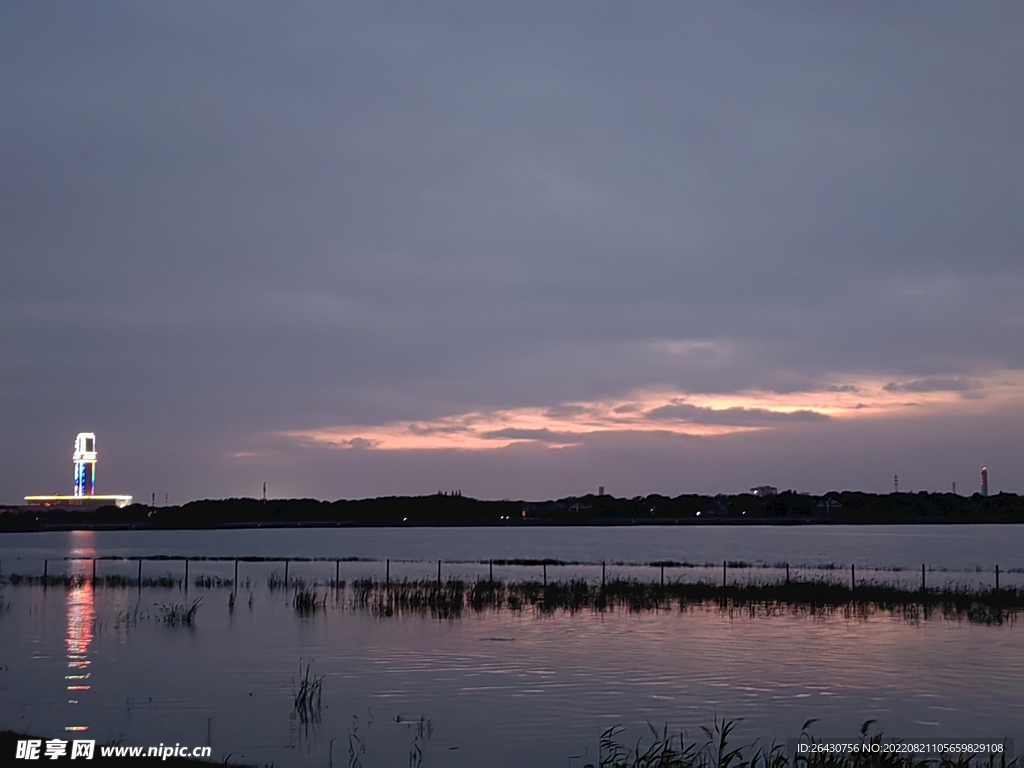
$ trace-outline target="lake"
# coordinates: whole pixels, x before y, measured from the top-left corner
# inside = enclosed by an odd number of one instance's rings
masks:
[[[736,743],[796,737],[806,719],[818,718],[813,734],[849,738],[869,718],[895,738],[1024,738],[1024,634],[1014,621],[995,626],[876,612],[863,615],[840,611],[812,613],[784,607],[754,612],[708,605],[653,611],[480,611],[442,620],[425,611],[382,616],[358,608],[347,588],[315,587],[322,607],[304,615],[295,609],[294,590],[279,589],[282,562],[240,562],[237,598],[230,587],[197,588],[196,578],[215,584],[234,578],[230,561],[192,561],[189,588],[104,587],[103,575],[136,576],[136,563],[99,560],[100,584],[92,587],[89,558],[119,556],[360,558],[344,562],[292,562],[290,577],[311,583],[340,578],[431,578],[441,559],[445,578],[487,576],[490,560],[554,559],[546,577],[600,579],[601,563],[613,574],[657,580],[656,560],[690,563],[670,570],[666,578],[721,578],[720,561],[749,564],[729,569],[730,580],[776,579],[784,562],[799,574],[847,576],[851,564],[863,578],[914,584],[926,563],[929,583],[991,584],[998,563],[1003,585],[1020,584],[1024,565],[1024,526],[781,527],[663,527],[551,528],[307,529],[35,533],[0,535],[2,574],[36,575],[70,573],[85,577],[71,588],[9,583],[0,588],[0,726],[55,737],[83,727],[91,738],[135,744],[211,744],[215,758],[303,766],[348,765],[350,745],[364,766],[407,766],[418,749],[424,766],[578,766],[595,762],[599,734],[620,723],[633,741],[654,724],[702,741],[701,727],[717,717],[741,718]],[[320,715],[304,723],[294,707],[303,664],[322,679]],[[192,626],[172,626],[161,620],[161,608],[189,604],[201,597]],[[495,579],[540,579],[539,565],[497,565]],[[181,579],[183,562],[145,562],[145,577]]]

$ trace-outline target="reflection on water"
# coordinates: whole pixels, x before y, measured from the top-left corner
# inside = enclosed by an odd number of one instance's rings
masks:
[[[65,677],[69,705],[77,707],[68,713],[71,724],[64,726],[64,731],[79,732],[88,730],[88,725],[82,725],[81,710],[77,708],[84,694],[91,690],[91,661],[88,657],[90,646],[94,638],[95,613],[94,586],[86,571],[87,565],[86,561],[96,556],[92,544],[93,532],[74,532],[76,546],[71,550],[71,558],[81,558],[81,560],[72,560],[70,566],[70,587],[67,594],[67,617],[66,646],[68,671]]]
[[[287,587],[281,563],[242,562],[237,586],[234,562],[193,562],[186,596],[183,562],[146,562],[142,587],[137,586],[137,563],[102,562],[97,583],[86,561],[51,564],[48,588],[31,579],[2,588],[7,609],[0,618],[0,726],[58,738],[63,729],[88,729],[89,738],[130,744],[211,744],[216,760],[316,768],[344,763],[353,744],[365,766],[409,765],[410,755],[422,755],[422,766],[577,766],[596,761],[597,740],[604,729],[621,723],[633,739],[648,733],[646,722],[697,738],[714,717],[742,718],[736,743],[796,737],[804,721],[819,717],[815,735],[850,737],[867,718],[893,737],[942,736],[993,738],[1024,736],[1024,631],[1019,622],[988,625],[965,613],[918,610],[913,604],[867,607],[698,602],[670,583],[638,585],[628,578],[660,581],[658,569],[608,568],[604,609],[599,602],[602,567],[494,567],[502,592],[474,592],[473,585],[492,574],[488,564],[445,565],[442,589],[436,590],[437,563],[291,563]],[[60,556],[86,558],[106,555],[103,534],[72,534]],[[315,710],[304,716],[295,703],[303,680],[318,681]],[[742,574],[734,596],[766,596]],[[201,595],[192,623],[167,621],[186,612]],[[941,588],[940,577],[928,571],[928,587]],[[464,590],[451,591],[453,577],[465,578]],[[244,541],[222,547],[226,552],[242,552]],[[345,579],[344,590],[322,583]],[[512,589],[510,579],[533,581]]]
[[[850,736],[865,719],[876,719],[885,733],[904,738],[917,735],[1014,736],[1024,718],[1024,633],[1015,625],[992,626],[924,619],[912,624],[888,611],[854,615],[757,611],[706,604],[633,613],[626,605],[601,611],[485,610],[445,619],[432,612],[395,612],[388,618],[360,608],[352,590],[318,589],[316,609],[306,611],[297,588],[270,590],[265,579],[251,579],[249,590],[205,589],[192,626],[166,622],[166,609],[189,606],[196,590],[104,588],[84,577],[65,590],[30,586],[6,591],[13,607],[0,622],[0,655],[12,654],[20,682],[9,697],[0,692],[0,728],[27,722],[45,736],[64,728],[85,728],[99,740],[122,739],[126,744],[210,742],[217,760],[232,752],[238,761],[321,767],[356,743],[365,755],[364,765],[405,765],[411,752],[422,751],[425,765],[565,766],[570,755],[594,754],[599,733],[621,722],[636,736],[646,733],[646,721],[698,736],[714,715],[743,719],[739,741],[795,737],[804,721],[820,717],[818,736]],[[28,616],[60,609],[62,631],[38,635]],[[315,710],[304,719],[295,702],[304,680],[317,681]],[[59,701],[49,682],[57,666],[58,660],[71,690]],[[415,723],[430,723],[429,738],[416,731]]]

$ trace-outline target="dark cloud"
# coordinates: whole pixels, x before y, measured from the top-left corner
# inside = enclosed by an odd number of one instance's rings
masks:
[[[12,0],[0,24],[0,259],[0,432],[0,502],[59,483],[75,431],[93,428],[106,448],[101,476],[139,494],[170,485],[182,496],[243,494],[255,480],[221,459],[276,431],[348,424],[422,423],[456,414],[527,407],[573,416],[558,405],[661,391],[689,393],[798,392],[871,381],[972,381],[1024,369],[1021,150],[1024,10],[1014,5],[652,5],[519,3],[507,6],[344,3],[295,8],[111,1],[61,9]],[[344,495],[340,480],[323,479],[302,494]],[[118,477],[112,461],[140,462]],[[381,472],[381,493],[399,481]]]
[[[559,433],[545,428],[538,429],[504,428],[503,429],[484,432],[479,437],[486,439],[508,439],[537,441],[546,443],[569,444],[580,441],[580,434]]]
[[[428,425],[410,424],[408,427],[409,432],[420,436],[439,434],[455,434],[468,432],[470,428],[459,425]]]
[[[576,404],[564,404],[551,407],[544,411],[544,415],[549,418],[559,419],[566,418],[571,418],[592,413],[592,407]]]
[[[677,403],[654,408],[646,413],[645,417],[652,420],[680,420],[697,424],[728,426],[747,426],[752,427],[776,425],[797,422],[812,422],[828,420],[828,416],[814,411],[800,410],[789,412],[780,412],[757,408],[736,407],[720,409],[701,407],[685,403]]]
[[[957,378],[930,377],[923,379],[917,379],[904,382],[890,382],[882,388],[888,392],[906,392],[919,393],[942,392],[967,392],[975,387],[969,379]]]

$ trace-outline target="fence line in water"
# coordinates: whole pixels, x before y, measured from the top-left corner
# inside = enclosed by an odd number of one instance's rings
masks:
[[[488,579],[494,581],[494,568],[533,569],[532,575],[545,585],[548,581],[548,567],[575,569],[601,567],[600,584],[606,584],[608,565],[634,573],[617,575],[636,578],[636,571],[651,569],[651,582],[659,581],[664,587],[667,575],[699,571],[716,581],[713,572],[721,568],[721,586],[735,585],[739,585],[735,572],[747,574],[769,571],[784,572],[786,585],[799,576],[832,576],[826,580],[847,582],[853,591],[858,584],[877,584],[879,574],[904,574],[917,570],[901,566],[862,568],[859,577],[855,563],[849,566],[848,580],[842,575],[845,567],[833,563],[792,565],[786,561],[769,564],[725,560],[720,564],[664,560],[644,563],[621,561],[564,561],[556,559],[503,558],[484,560],[437,560],[437,582],[443,579],[443,566],[487,566]],[[239,564],[284,564],[284,577],[280,581],[286,588],[293,583],[290,572],[291,564],[335,564],[334,585],[341,584],[341,565],[383,565],[385,583],[390,583],[392,559],[345,557],[192,556],[159,554],[134,556],[107,555],[87,557],[42,558],[44,587],[51,578],[50,563],[90,563],[92,584],[98,583],[97,562],[138,564],[135,584],[140,588],[147,582],[143,574],[143,563],[182,563],[183,577],[180,582],[188,590],[191,563],[231,563],[234,567],[233,578],[211,580],[209,576],[195,575],[196,586],[239,586]],[[1024,568],[1000,569],[998,563],[991,569],[960,570],[928,567],[923,563],[920,568],[920,590],[928,589],[928,574],[982,574],[994,576],[994,589],[1000,590],[1000,576],[1024,573]],[[435,560],[395,559],[396,564],[425,566],[434,564]],[[169,586],[173,576],[147,580],[154,586]],[[975,585],[983,588],[993,586],[985,580]],[[69,576],[65,573],[51,576],[56,581]],[[9,574],[15,578],[34,578],[23,574]],[[112,577],[108,574],[99,578],[99,584]],[[3,579],[3,562],[0,560],[0,579]],[[450,571],[448,577],[466,575]],[[874,578],[864,578],[865,571]],[[76,574],[76,578],[84,578],[84,574]],[[125,579],[119,573],[116,578]]]

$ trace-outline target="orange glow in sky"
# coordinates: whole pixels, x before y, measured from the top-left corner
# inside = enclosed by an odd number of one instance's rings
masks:
[[[655,433],[707,437],[833,420],[914,416],[944,412],[980,412],[1008,401],[1024,401],[1024,374],[1004,372],[982,379],[940,378],[903,382],[886,379],[844,381],[812,391],[783,393],[760,391],[720,394],[655,391],[638,392],[627,398],[472,412],[423,421],[402,421],[376,425],[344,425],[283,432],[283,436],[296,441],[339,448],[387,450],[496,449],[523,442],[533,442],[555,448],[576,445],[583,436],[599,433]]]

